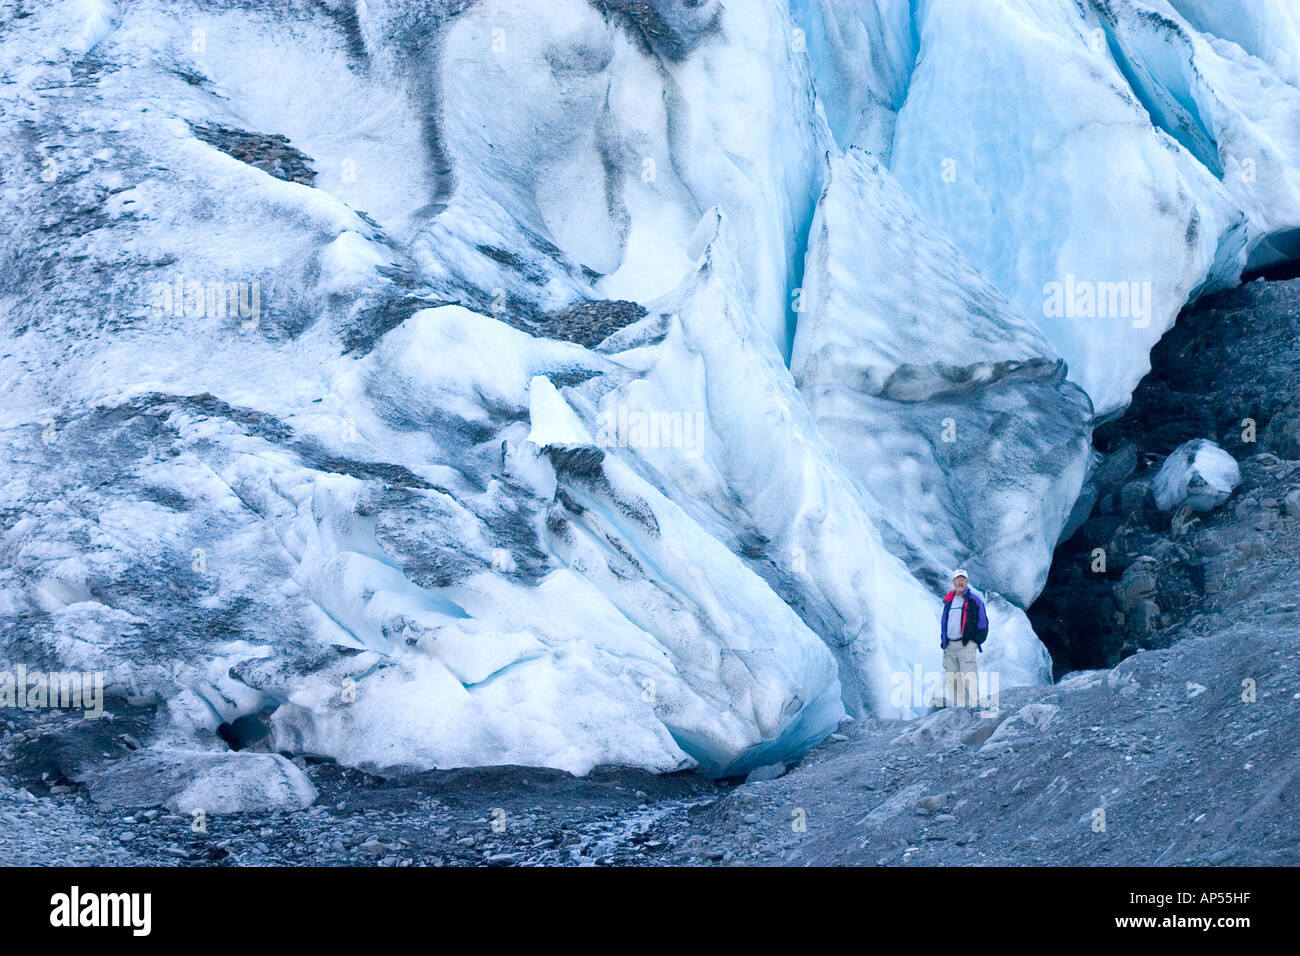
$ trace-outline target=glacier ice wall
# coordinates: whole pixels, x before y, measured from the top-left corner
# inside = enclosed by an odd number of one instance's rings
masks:
[[[886,168],[872,156],[853,148],[830,160],[809,243],[800,319],[791,370],[823,433],[856,479],[893,552],[904,556],[938,586],[952,567],[966,566],[983,585],[1025,607],[1043,586],[1054,545],[1084,478],[1091,412],[1086,394],[1064,380],[1065,364],[1041,331],[969,264],[947,236],[918,210]]]
[[[995,621],[985,660],[1007,684],[1049,680],[1050,664],[1025,617],[1088,468],[1092,414],[1116,414],[1147,367],[1149,349],[1190,296],[1235,282],[1243,270],[1294,256],[1300,220],[1296,14],[1288,4],[1260,2],[1234,12],[1197,0],[841,0],[745,3],[291,2],[65,0],[0,10],[0,182],[5,457],[0,492],[0,614],[6,658],[33,667],[102,670],[118,692],[163,706],[150,748],[188,755],[223,748],[212,730],[239,715],[268,712],[274,748],[380,770],[516,763],[584,771],[606,763],[735,774],[804,752],[849,713],[919,714],[925,702],[897,696],[917,668],[935,669],[939,600],[953,563],[971,567]]]
[[[1293,167],[1300,127],[1300,92],[1235,44],[1197,33],[1165,2],[1063,3],[1040,0],[963,1],[924,4],[918,15],[920,50],[892,142],[889,167],[908,192],[1006,296],[1037,322],[1069,363],[1072,378],[1087,390],[1099,416],[1122,410],[1135,384],[1149,369],[1149,351],[1191,295],[1231,284],[1269,237],[1291,230],[1299,212]],[[996,57],[968,39],[971,35],[998,37]]]

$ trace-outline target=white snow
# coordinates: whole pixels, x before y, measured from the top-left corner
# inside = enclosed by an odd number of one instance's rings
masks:
[[[354,231],[348,230],[343,232],[322,251],[321,264],[323,272],[322,287],[332,293],[352,292],[373,282],[377,268],[390,264],[390,258],[382,247]]]

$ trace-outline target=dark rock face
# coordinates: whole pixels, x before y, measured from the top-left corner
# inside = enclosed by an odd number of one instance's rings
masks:
[[[1296,449],[1276,442],[1275,418],[1290,423],[1300,412],[1300,382],[1294,372],[1300,357],[1300,280],[1280,282],[1253,282],[1207,298],[1184,310],[1176,325],[1152,351],[1152,371],[1136,391],[1128,411],[1120,420],[1098,427],[1094,437],[1098,450],[1108,451],[1124,441],[1140,438],[1144,452],[1164,457],[1180,443],[1193,438],[1211,438],[1239,460],[1263,451],[1294,459]],[[1254,422],[1253,432],[1245,420]]]
[[[1205,626],[1226,625],[1221,591],[1239,566],[1299,566],[1300,542],[1283,504],[1300,480],[1300,333],[1300,281],[1254,282],[1207,299],[1187,309],[1152,354],[1153,371],[1140,385],[1126,414],[1097,428],[1093,441],[1103,457],[1089,481],[1092,513],[1059,549],[1045,590],[1028,612],[1034,627],[1052,654],[1057,676],[1072,669],[1109,667],[1138,649],[1168,646],[1176,625],[1203,617]],[[1151,482],[1165,457],[1184,441],[1210,437],[1238,460],[1242,468],[1242,484],[1224,507],[1200,516],[1184,509],[1162,516],[1152,500]]]

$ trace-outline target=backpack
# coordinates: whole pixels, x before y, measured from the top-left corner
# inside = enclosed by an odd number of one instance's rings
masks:
[[[978,613],[975,620],[976,625],[972,639],[982,652],[982,645],[987,640],[989,628],[988,626],[989,622],[987,607],[984,599],[981,595],[976,597],[980,608],[983,612],[986,626],[982,628],[978,626]]]

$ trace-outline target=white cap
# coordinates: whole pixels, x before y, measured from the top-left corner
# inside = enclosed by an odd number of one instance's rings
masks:
[[[969,580],[969,576],[965,569],[959,568],[954,571],[952,576],[954,580],[958,577],[965,577]]]

